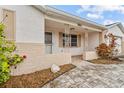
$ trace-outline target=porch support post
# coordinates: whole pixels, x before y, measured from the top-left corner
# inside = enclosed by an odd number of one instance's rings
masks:
[[[104,43],[104,32],[102,31],[103,32],[99,32],[99,44]]]
[[[86,52],[88,49],[88,32],[85,32],[84,37],[84,48]]]
[[[69,53],[70,51],[69,46],[67,46],[68,44],[67,43],[69,42],[65,42],[65,46],[64,47],[65,53]],[[69,28],[69,24],[65,24],[65,34],[67,34],[67,36],[70,32]],[[67,39],[69,38],[65,37],[63,38]]]
[[[124,54],[124,36],[122,39],[122,54]]]

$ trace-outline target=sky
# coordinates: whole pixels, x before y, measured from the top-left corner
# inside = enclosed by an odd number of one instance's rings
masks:
[[[109,6],[111,5],[107,6],[93,5],[53,5],[50,7],[53,7],[66,12],[71,14],[74,15],[90,20],[95,22],[101,24],[105,25],[117,22],[121,22],[124,26],[124,6],[119,5],[113,6]]]

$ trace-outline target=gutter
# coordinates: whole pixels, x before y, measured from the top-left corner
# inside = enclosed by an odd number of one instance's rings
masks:
[[[46,6],[48,11],[51,12],[53,12],[58,14],[64,16],[70,17],[79,21],[82,21],[93,25],[101,27],[105,29],[107,29],[106,26],[99,24],[95,22],[91,21],[87,19],[82,18],[78,16],[72,15],[68,13],[61,10],[59,10],[55,8],[48,6]]]
[[[46,6],[40,5],[32,5],[32,6],[41,12],[46,13],[47,9],[46,10]]]
[[[105,26],[109,29],[115,26],[118,26],[120,30],[124,33],[124,28],[122,24],[120,23],[122,22],[118,22],[112,25],[108,26]]]

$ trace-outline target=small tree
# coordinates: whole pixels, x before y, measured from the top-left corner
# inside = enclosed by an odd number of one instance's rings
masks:
[[[5,36],[4,35],[4,31],[5,25],[1,23],[0,24],[0,84],[6,82],[10,77],[10,66],[15,65],[18,63],[21,63],[19,62],[23,61],[24,58],[20,56],[18,54],[14,54],[11,52],[14,52],[16,48],[15,44],[13,43],[15,42],[7,41]]]
[[[107,46],[107,44],[103,43],[101,44],[96,48],[97,50],[98,55],[102,58],[109,58],[111,53],[112,53],[112,51],[111,47]]]
[[[118,52],[118,50],[116,48],[116,38],[113,34],[109,33],[108,35],[105,35],[105,39],[109,41],[109,44],[108,45],[105,43],[100,44],[96,49],[98,54],[101,58],[113,58],[113,56],[115,56]]]

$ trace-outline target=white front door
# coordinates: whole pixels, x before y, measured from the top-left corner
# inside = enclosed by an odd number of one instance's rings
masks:
[[[45,50],[46,54],[52,54],[52,32],[45,32]]]

